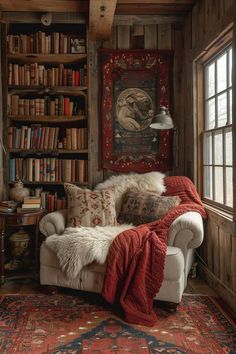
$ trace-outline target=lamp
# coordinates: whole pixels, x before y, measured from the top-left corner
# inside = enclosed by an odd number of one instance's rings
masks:
[[[178,167],[179,163],[179,158],[178,153],[179,155],[178,142],[178,134],[177,127],[175,127],[172,119],[167,108],[163,106],[161,106],[160,105],[159,112],[154,118],[151,124],[150,123],[150,128],[155,129],[153,130],[158,130],[173,129],[173,151],[174,167]]]
[[[151,124],[150,123],[150,128],[159,130],[168,129],[173,129],[174,127],[173,121],[169,114],[169,112],[167,108],[163,106],[160,106],[159,111],[159,112],[154,118]]]

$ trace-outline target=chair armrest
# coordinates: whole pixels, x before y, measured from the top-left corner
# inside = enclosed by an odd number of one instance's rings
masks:
[[[41,233],[46,237],[54,234],[58,234],[59,235],[63,233],[65,229],[65,227],[67,220],[67,215],[68,213],[66,209],[58,211],[57,211],[50,213],[46,215],[40,220],[39,227]]]
[[[167,240],[168,245],[181,248],[184,254],[188,250],[186,249],[196,248],[200,246],[203,240],[204,231],[203,226],[203,222],[202,218],[200,214],[196,212],[187,212],[175,219],[175,220],[171,225],[169,230],[168,237],[168,242]]]

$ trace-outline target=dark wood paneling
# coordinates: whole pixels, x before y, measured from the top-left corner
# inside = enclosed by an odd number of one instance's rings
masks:
[[[195,88],[196,80],[200,78],[195,75],[195,68],[194,61],[198,59],[211,48],[223,47],[224,42],[220,39],[229,29],[236,13],[235,1],[231,0],[199,0],[195,5],[191,13],[187,18],[185,22],[184,38],[185,50],[185,76],[187,79],[185,85],[185,103],[184,118],[186,130],[185,152],[186,156],[185,163],[185,173],[196,182],[199,175],[197,170],[196,145],[192,142],[199,141],[199,133],[201,129],[202,117],[194,112],[192,108],[197,109],[201,97],[198,93],[193,95],[192,89]],[[207,281],[228,304],[235,309],[236,289],[236,268],[235,264],[236,244],[236,240],[235,223],[223,213],[220,214],[209,208],[204,241],[199,251],[200,257],[200,266],[201,274]],[[234,152],[234,162],[235,160],[236,152]],[[213,52],[212,48],[209,53]],[[194,130],[198,125],[198,129]]]

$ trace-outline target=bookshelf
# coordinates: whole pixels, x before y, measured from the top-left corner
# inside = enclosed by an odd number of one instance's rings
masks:
[[[63,183],[68,182],[83,186],[89,185],[89,174],[88,113],[87,32],[85,24],[53,24],[46,27],[36,23],[18,24],[10,23],[6,35],[5,75],[4,90],[6,98],[5,118],[5,125],[7,133],[4,144],[7,148],[6,181],[9,188],[18,177],[31,191],[31,195],[40,194],[42,198],[43,207],[49,211],[57,210],[65,207]]]

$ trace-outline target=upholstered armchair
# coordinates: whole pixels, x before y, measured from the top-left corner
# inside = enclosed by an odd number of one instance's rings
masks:
[[[174,182],[172,177],[168,177],[162,180],[166,187],[160,189],[153,180],[146,185],[148,173],[143,175],[133,174],[122,186],[120,176],[116,176],[98,185],[96,189],[100,191],[111,186],[115,186],[115,189],[119,189],[115,197],[115,206],[118,214],[121,212],[124,195],[131,189],[141,193],[150,191],[155,194],[155,187],[161,196],[170,196],[173,189],[177,191],[176,195],[180,196],[181,201],[184,205],[186,210],[173,221],[168,229],[167,246],[164,269],[164,278],[160,290],[156,295],[155,299],[176,303],[180,302],[187,283],[187,278],[192,265],[194,261],[194,252],[196,248],[200,246],[203,240],[203,221],[201,213],[197,211],[201,203],[195,191],[194,203],[198,204],[197,208],[192,210],[185,198],[186,192],[182,193],[182,186],[177,186],[187,180],[191,190],[195,188],[187,178],[183,177],[178,177]],[[40,282],[44,285],[50,285],[70,288],[100,293],[102,292],[104,277],[106,270],[106,261],[100,264],[95,261],[85,265],[74,278],[69,277],[61,266],[58,257],[49,245],[48,240],[52,237],[54,242],[61,237],[65,237],[72,228],[67,229],[68,219],[68,210],[62,210],[47,214],[42,219],[40,223],[40,230],[46,239],[41,245],[40,256]],[[152,177],[157,176],[158,172],[152,172]],[[84,232],[89,231],[89,228],[85,228]],[[140,181],[134,183],[135,179]]]

